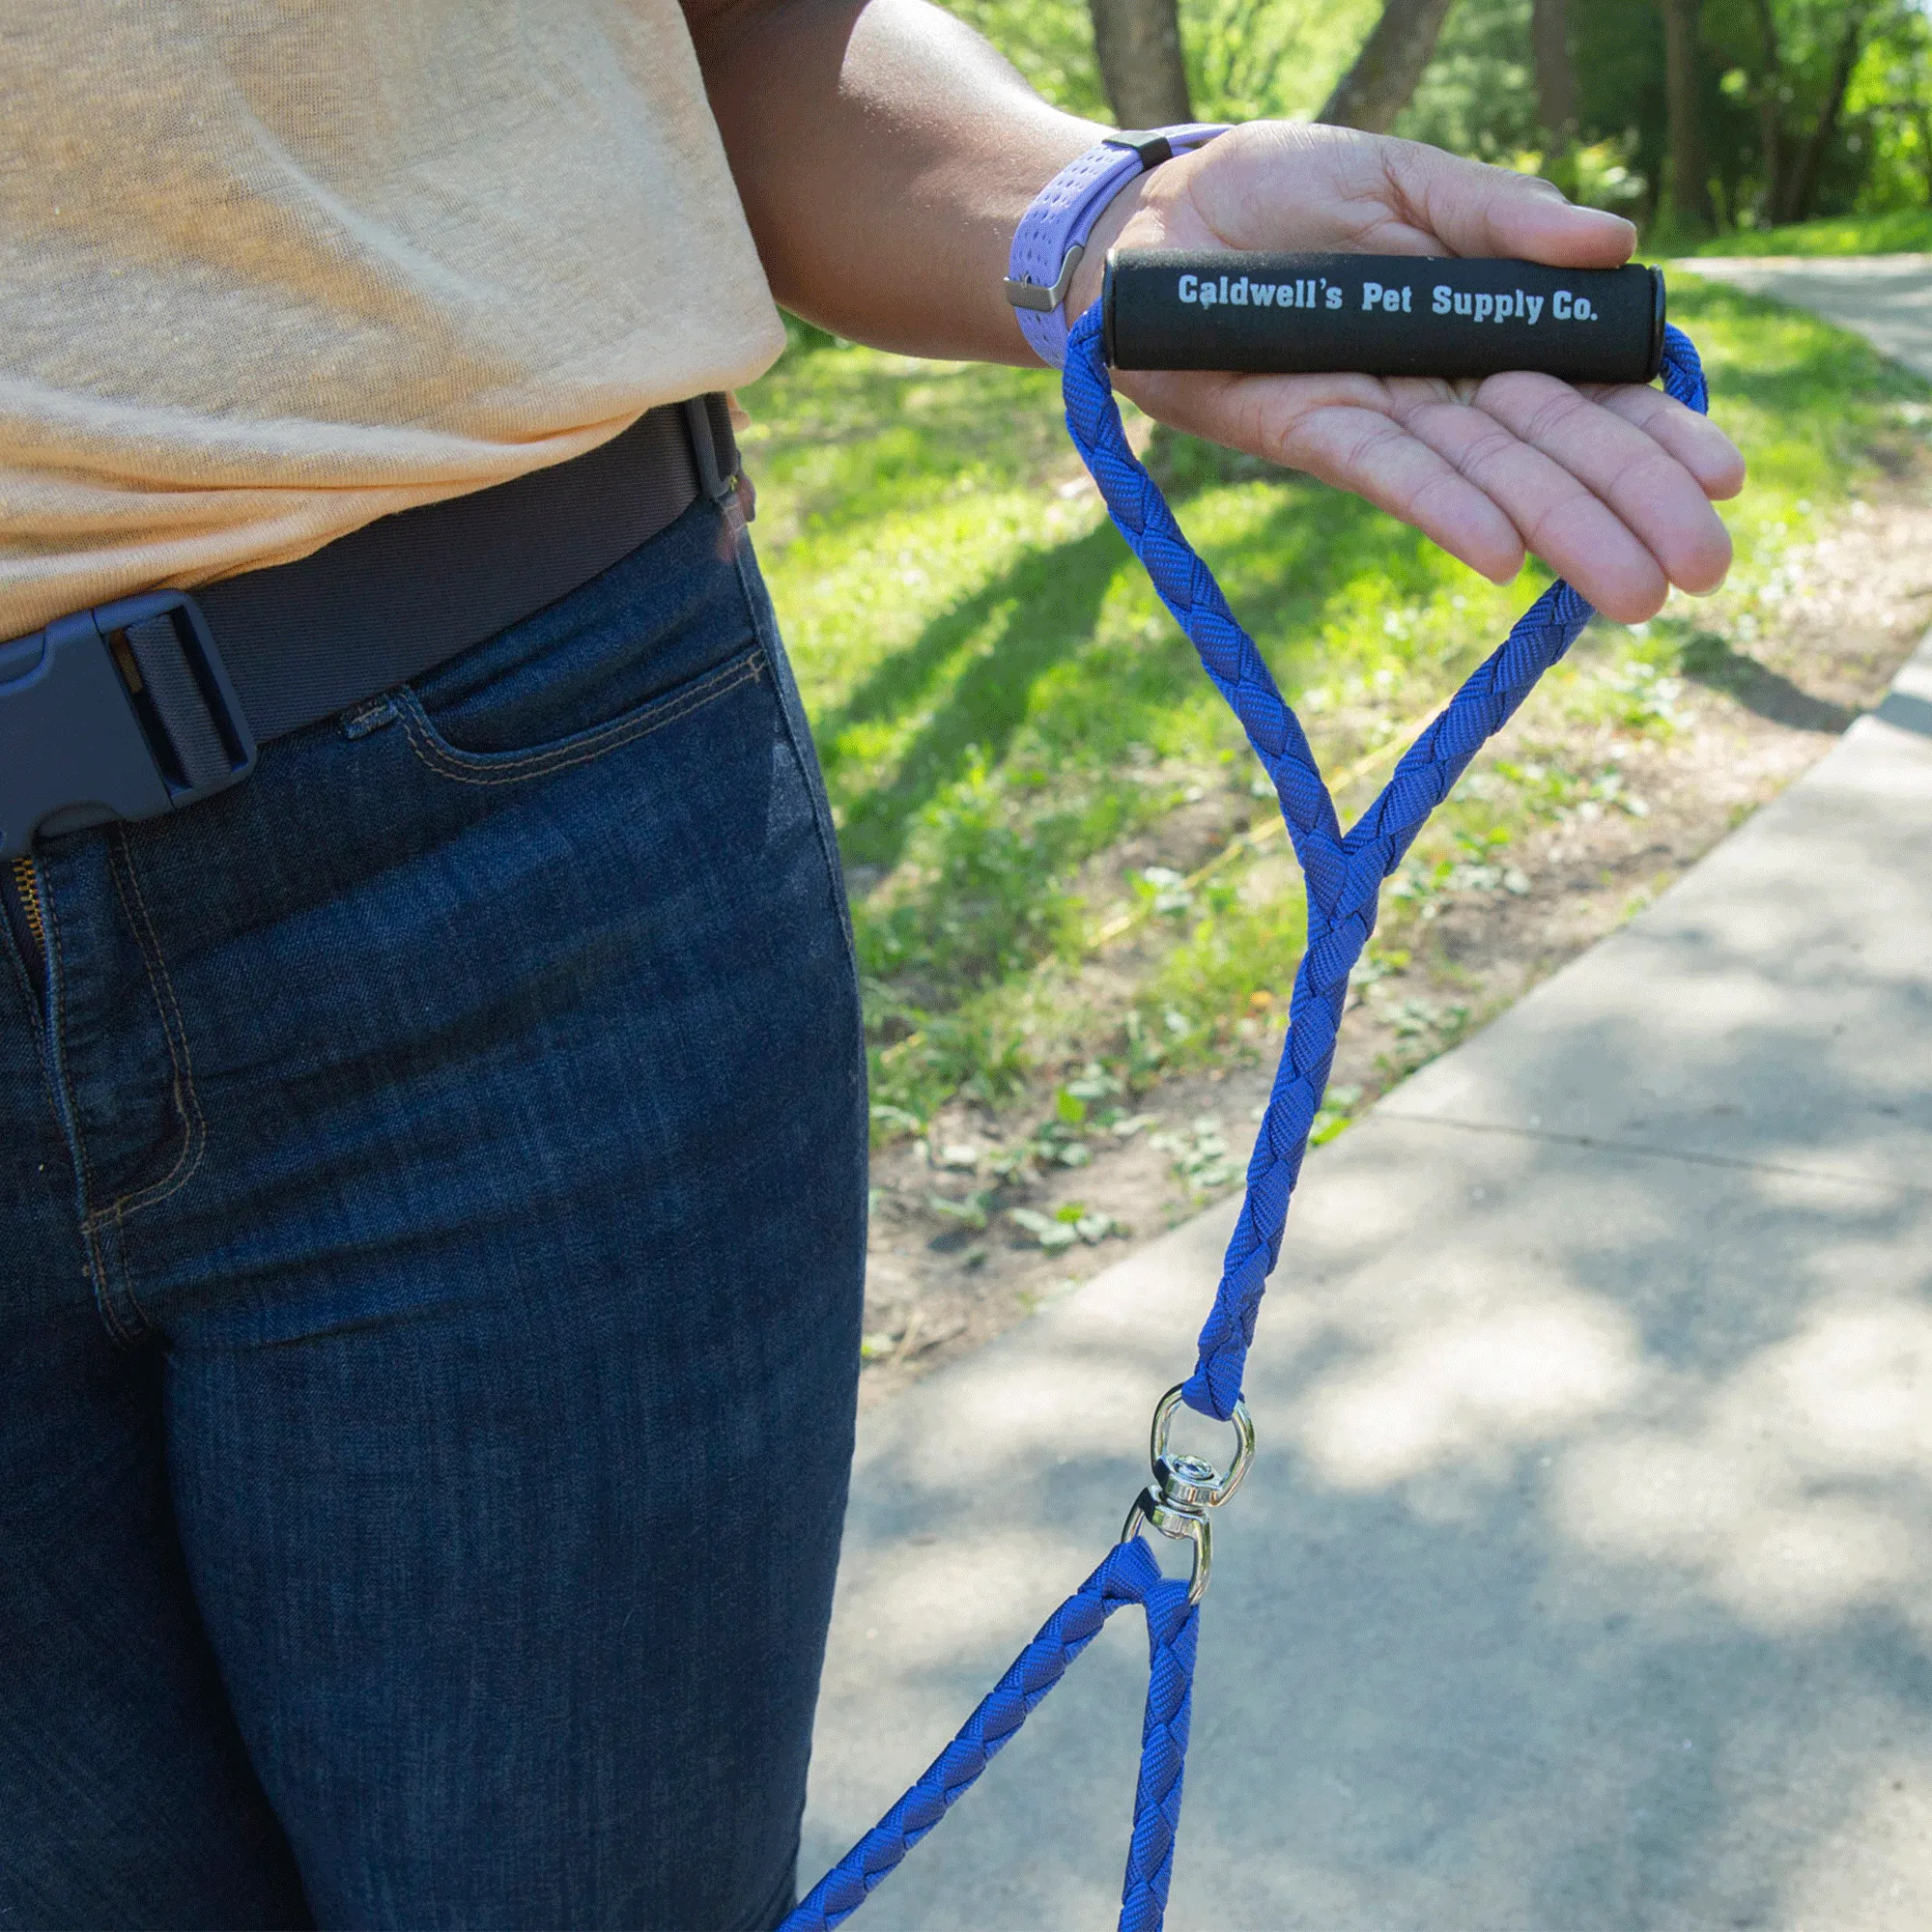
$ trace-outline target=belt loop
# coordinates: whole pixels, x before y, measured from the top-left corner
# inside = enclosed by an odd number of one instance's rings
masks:
[[[700,488],[713,501],[722,501],[731,495],[736,484],[735,462],[736,450],[723,395],[711,394],[689,398],[680,406],[686,422]],[[731,468],[727,471],[722,459],[731,459]],[[717,425],[724,424],[722,437]]]
[[[732,399],[726,391],[707,392],[704,399],[720,467],[742,492],[748,487],[733,425]]]

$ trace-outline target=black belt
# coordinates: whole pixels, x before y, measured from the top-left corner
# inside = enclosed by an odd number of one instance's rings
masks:
[[[701,494],[723,499],[734,486],[738,458],[724,397],[713,395],[652,410],[617,437],[578,458],[480,491],[387,516],[298,560],[243,574],[194,592],[153,592],[59,618],[38,634],[0,644],[0,860],[25,854],[37,834],[154,816],[195,803],[249,775],[259,747],[415,677],[584,584],[673,522]]]

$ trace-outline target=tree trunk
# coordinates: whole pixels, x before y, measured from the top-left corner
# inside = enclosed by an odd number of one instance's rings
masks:
[[[1869,5],[1854,5],[1849,11],[1835,55],[1828,91],[1812,128],[1790,172],[1776,218],[1781,222],[1803,221],[1810,215],[1823,163],[1833,142],[1848,86],[1859,57],[1870,10]]]
[[[1575,75],[1568,36],[1565,0],[1532,0],[1531,36],[1540,120],[1553,152],[1561,154],[1574,143],[1577,124]]]
[[[1100,74],[1120,128],[1135,129],[1185,123],[1193,120],[1178,21],[1178,0],[1089,0]]]
[[[1783,71],[1780,44],[1771,0],[1754,0],[1754,12],[1762,49],[1763,71],[1760,81],[1759,113],[1763,185],[1758,207],[1760,217],[1768,223],[1776,221],[1783,169],[1781,94]]]
[[[1665,33],[1669,199],[1678,214],[1708,229],[1713,223],[1713,210],[1705,168],[1701,131],[1698,44],[1701,0],[1662,0]]]
[[[1432,55],[1453,0],[1386,0],[1381,16],[1347,73],[1316,119],[1324,123],[1384,133],[1409,100]]]

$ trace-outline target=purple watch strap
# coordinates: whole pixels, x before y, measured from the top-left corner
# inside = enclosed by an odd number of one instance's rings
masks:
[[[1100,214],[1127,184],[1174,155],[1197,148],[1228,129],[1222,124],[1192,124],[1112,136],[1067,164],[1034,200],[1013,236],[1006,291],[1023,334],[1041,359],[1056,368],[1064,365],[1068,327],[1064,306],[1067,284]]]

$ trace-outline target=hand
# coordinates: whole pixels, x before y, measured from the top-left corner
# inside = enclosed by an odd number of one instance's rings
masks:
[[[1651,386],[1577,385],[1524,372],[1459,383],[1432,379],[1142,372],[1117,374],[1116,386],[1157,419],[1350,490],[1413,526],[1494,582],[1508,582],[1533,550],[1608,616],[1631,623],[1655,615],[1673,585],[1701,594],[1720,585],[1731,562],[1730,537],[1709,499],[1734,497],[1744,485],[1744,460],[1723,432]],[[1617,268],[1633,253],[1636,231],[1620,217],[1572,205],[1548,183],[1451,156],[1426,146],[1321,126],[1262,123],[1240,128],[1143,176],[1102,217],[1067,298],[1070,317],[1096,299],[1106,248],[1117,245],[1524,258],[1556,267]]]

